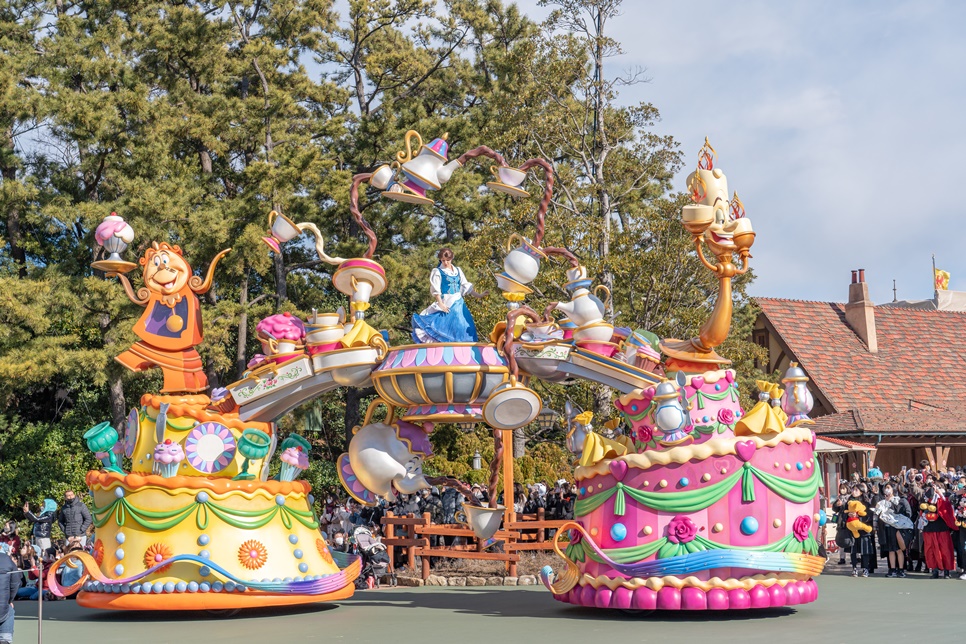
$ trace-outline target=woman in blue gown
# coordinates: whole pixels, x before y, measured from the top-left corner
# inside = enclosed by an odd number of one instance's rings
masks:
[[[454,253],[448,248],[443,248],[438,253],[439,264],[430,273],[430,291],[436,302],[412,318],[413,338],[417,343],[442,342],[478,342],[478,336],[475,324],[464,300],[465,294],[480,298],[486,297],[486,293],[477,293],[460,268],[453,265]]]

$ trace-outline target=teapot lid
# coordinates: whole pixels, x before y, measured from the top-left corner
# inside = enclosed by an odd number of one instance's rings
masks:
[[[446,140],[448,134],[444,134],[443,137],[434,139],[428,146],[423,146],[427,149],[443,159],[443,160],[447,160],[448,148],[448,144]]]

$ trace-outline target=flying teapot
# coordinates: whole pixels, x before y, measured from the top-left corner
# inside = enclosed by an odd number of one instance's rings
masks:
[[[447,134],[435,139],[428,145],[424,145],[420,135],[412,129],[406,134],[406,153],[399,158],[403,161],[400,168],[406,179],[402,184],[419,194],[425,195],[425,190],[437,190],[451,178],[453,172],[462,165],[456,159],[446,164],[448,151]],[[414,137],[417,141],[419,146],[418,153],[413,157],[411,150],[411,141]]]
[[[579,327],[585,327],[601,321],[605,313],[606,304],[588,290],[592,280],[587,278],[587,272],[585,267],[579,266],[567,271],[568,282],[566,286],[572,297],[571,302],[558,302],[555,307],[568,315],[569,319]],[[610,297],[609,291],[605,285],[600,285],[594,290],[594,294],[601,289],[606,290],[608,301]]]

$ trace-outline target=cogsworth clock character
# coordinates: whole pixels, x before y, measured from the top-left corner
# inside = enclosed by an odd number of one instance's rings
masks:
[[[232,249],[222,250],[213,260],[204,279],[194,275],[179,246],[153,242],[138,262],[143,267],[142,278],[144,286],[135,293],[128,279],[122,274],[116,274],[121,281],[127,296],[133,302],[146,308],[134,327],[134,332],[141,340],[116,357],[117,361],[133,371],[138,372],[157,367],[161,367],[164,377],[162,393],[197,393],[207,390],[208,384],[201,359],[195,348],[203,340],[202,319],[197,295],[206,293],[211,287],[214,270],[218,261]]]

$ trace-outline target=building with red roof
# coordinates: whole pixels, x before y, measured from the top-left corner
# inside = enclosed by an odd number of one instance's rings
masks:
[[[773,298],[755,298],[761,310],[753,332],[753,341],[768,349],[768,365],[760,365],[766,372],[785,371],[791,362],[798,362],[810,379],[809,386],[816,401],[812,413],[816,434],[876,447],[874,462],[884,472],[897,473],[903,465],[916,467],[921,460],[928,459],[933,468],[966,465],[966,294],[940,291],[933,300],[874,305],[869,297],[864,271],[853,271],[847,303],[805,301]],[[843,471],[857,466],[857,461],[843,460]],[[837,474],[847,477],[851,472],[842,471]]]

